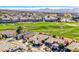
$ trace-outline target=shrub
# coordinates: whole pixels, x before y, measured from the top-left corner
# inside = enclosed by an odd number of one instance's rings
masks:
[[[56,35],[53,35],[53,38],[56,38]]]
[[[65,45],[64,47],[64,44],[60,43],[58,47],[61,49],[64,49]]]

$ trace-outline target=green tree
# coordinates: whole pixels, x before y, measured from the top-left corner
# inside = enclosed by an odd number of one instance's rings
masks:
[[[20,25],[19,28],[18,26],[16,30],[17,34],[21,34],[23,29]]]
[[[60,49],[63,49],[65,47],[64,44],[60,43],[59,46]]]

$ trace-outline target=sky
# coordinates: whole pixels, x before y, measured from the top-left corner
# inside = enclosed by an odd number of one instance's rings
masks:
[[[55,9],[59,8],[57,9],[64,8],[62,9],[66,8],[64,9],[68,8],[66,9],[71,8],[75,8],[77,6],[0,6],[0,9],[41,9],[50,8],[48,9],[57,8]]]

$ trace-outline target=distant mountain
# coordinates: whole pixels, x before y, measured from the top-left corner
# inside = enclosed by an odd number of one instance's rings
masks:
[[[43,12],[56,13],[79,13],[79,8],[68,8],[64,9],[66,8],[53,9],[46,8],[44,9],[14,9],[16,10],[12,9],[0,9],[0,11],[25,11],[38,12]]]
[[[70,13],[79,13],[79,9],[78,8],[68,9],[50,9],[46,8],[48,9],[44,9],[32,10],[31,11],[39,12],[43,12],[56,13],[67,13],[65,12]]]

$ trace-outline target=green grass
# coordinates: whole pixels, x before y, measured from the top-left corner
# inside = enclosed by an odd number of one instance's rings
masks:
[[[11,23],[7,24],[0,24],[0,31],[9,30],[17,30],[15,29],[19,26],[22,26],[24,30],[36,32],[46,32],[44,33],[53,35],[54,34],[58,36],[62,36],[73,39],[79,40],[79,22],[71,22],[67,23],[63,22],[38,22],[36,23],[23,23],[9,24]],[[63,28],[61,28],[62,25]]]

